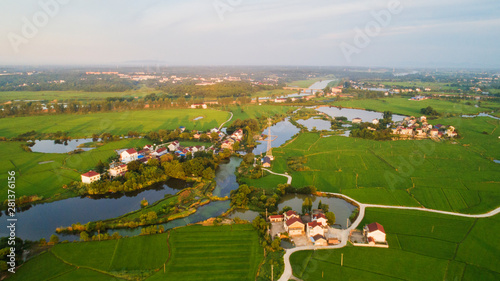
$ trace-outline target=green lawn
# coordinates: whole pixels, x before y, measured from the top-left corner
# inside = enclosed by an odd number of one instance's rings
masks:
[[[461,103],[442,100],[430,99],[419,101],[411,101],[406,98],[394,97],[392,98],[373,99],[351,100],[343,100],[332,104],[338,106],[375,110],[380,112],[387,111],[391,111],[395,114],[421,116],[420,109],[429,106],[433,107],[438,112],[443,114],[450,113],[474,114],[490,109],[481,107],[476,108],[474,105],[466,105],[464,100]],[[481,106],[489,106],[485,104]]]
[[[252,94],[252,97],[272,97],[273,95],[277,97],[280,96],[294,94],[298,93],[297,91],[293,90],[276,89],[274,90],[263,90]]]
[[[494,217],[481,219],[473,219],[426,213],[418,211],[394,210],[388,210],[368,208],[363,223],[378,222],[383,225],[387,233],[389,249],[356,247],[350,246],[336,250],[301,251],[293,254],[290,259],[293,269],[294,275],[304,280],[362,280],[498,280],[500,276],[500,257],[498,253],[500,249],[500,242],[490,235],[500,230],[500,214]],[[343,254],[344,264],[340,266],[341,254]]]
[[[292,109],[294,107],[286,106],[282,106],[262,104],[263,105],[256,105],[234,106],[228,108],[234,115],[232,121],[239,119],[243,120],[248,119],[256,118],[262,116],[269,117],[275,115],[286,114],[288,110]]]
[[[454,125],[463,137],[454,144],[450,142],[435,142],[430,140],[412,141],[377,141],[337,136],[322,138],[319,133],[304,133],[288,144],[273,150],[274,159],[271,170],[279,173],[288,172],[293,176],[292,186],[299,187],[314,185],[321,191],[340,192],[364,203],[412,206],[422,206],[435,209],[468,213],[482,213],[498,207],[500,200],[500,165],[493,162],[492,159],[500,159],[499,131],[500,121],[489,118],[455,118],[436,120],[431,122]],[[287,163],[289,157],[306,156],[308,171],[294,171],[288,168]],[[249,181],[250,186],[263,187],[272,184],[277,185],[277,179],[267,176],[263,178]]]
[[[233,225],[231,226],[220,226],[214,227],[192,226],[180,228],[173,230],[170,235],[171,255],[166,267],[166,274],[162,270],[147,280],[251,280],[255,280],[259,263],[263,260],[263,251],[259,243],[258,235],[251,225]]]
[[[42,196],[46,199],[52,197],[56,200],[76,195],[62,188],[73,181],[80,181],[80,174],[94,168],[100,160],[104,162],[110,157],[116,155],[115,149],[137,147],[141,147],[150,142],[145,139],[125,139],[118,141],[109,143],[92,150],[77,154],[70,155],[66,154],[25,152],[21,147],[22,142],[0,142],[0,180],[7,182],[7,172],[12,170],[16,172],[16,189],[18,196],[27,195],[25,196],[36,195]],[[6,192],[7,186],[3,185],[0,189],[0,192]]]
[[[209,109],[170,109],[168,110],[148,110],[102,113],[80,114],[67,114],[4,118],[0,124],[0,135],[9,138],[33,130],[40,133],[54,133],[59,131],[68,132],[70,136],[75,137],[91,136],[93,134],[110,133],[114,135],[124,135],[131,131],[135,131],[145,133],[153,130],[168,129],[172,130],[184,125],[187,130],[205,130],[216,127],[228,119],[230,115],[228,112]],[[194,121],[195,117],[203,116],[204,118]]]

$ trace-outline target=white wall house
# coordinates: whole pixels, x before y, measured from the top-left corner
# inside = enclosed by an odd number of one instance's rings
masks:
[[[110,168],[108,172],[109,172],[110,176],[115,177],[124,174],[128,169],[126,164],[123,164]]]
[[[376,222],[375,222],[365,226],[365,230],[367,235],[367,237],[370,241],[370,238],[374,240],[376,242],[386,242],[386,234],[384,229],[383,226]]]
[[[81,179],[83,183],[89,184],[96,181],[100,180],[100,174],[94,171],[90,171],[81,175]]]
[[[128,149],[124,151],[120,154],[120,160],[125,163],[126,163],[137,160],[138,158],[138,152],[134,149]]]
[[[325,232],[324,230],[324,226],[316,221],[312,221],[314,222],[307,223],[307,228],[306,233],[308,237],[312,237],[318,235],[318,234],[323,236]]]

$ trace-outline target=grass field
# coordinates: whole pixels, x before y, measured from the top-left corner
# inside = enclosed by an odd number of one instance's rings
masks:
[[[500,257],[498,253],[500,249],[500,242],[490,235],[500,230],[500,215],[491,218],[477,219],[462,218],[444,215],[427,213],[416,211],[370,209],[366,213],[363,223],[378,222],[383,225],[387,233],[389,249],[356,247],[350,246],[336,250],[301,251],[293,254],[290,259],[293,269],[294,275],[304,280],[380,280],[498,280],[500,276]],[[343,254],[344,264],[340,266],[341,254]]]
[[[42,196],[46,199],[50,197],[54,199],[60,199],[76,195],[62,188],[63,185],[80,180],[80,174],[89,170],[95,167],[99,160],[104,162],[110,157],[116,155],[115,149],[128,148],[140,146],[141,147],[150,143],[145,139],[126,139],[118,141],[109,143],[92,150],[78,154],[70,155],[66,154],[25,152],[21,147],[22,142],[0,142],[0,180],[7,181],[7,172],[12,170],[16,171],[16,188],[18,197],[24,195],[28,196],[33,195],[37,195]],[[3,185],[0,189],[0,192],[6,192],[7,186]]]
[[[419,101],[412,101],[405,98],[396,97],[392,98],[373,99],[351,100],[343,100],[338,102],[334,102],[333,105],[338,106],[375,110],[380,112],[387,111],[391,111],[395,114],[421,116],[420,109],[429,106],[433,107],[438,112],[442,114],[450,113],[474,114],[491,109],[483,106],[489,106],[488,102],[481,106],[483,107],[476,107],[473,105],[466,105],[464,100],[461,103],[442,100],[430,99]]]
[[[251,280],[255,280],[259,263],[263,260],[263,251],[260,246],[258,235],[251,225],[233,225],[231,226],[205,227],[199,226],[194,226],[179,228],[172,231],[170,235],[171,255],[166,267],[166,273],[160,271],[147,280]]]
[[[458,88],[456,87],[449,86],[450,83],[432,82],[426,82],[416,81],[412,82],[404,81],[385,81],[371,80],[373,81],[368,81],[369,83],[378,84],[382,84],[389,87],[389,86],[404,87],[417,87],[421,89],[422,90],[425,88],[429,88],[433,91],[448,90],[455,90]]]
[[[277,97],[285,95],[295,94],[299,91],[292,90],[276,89],[274,90],[263,90],[252,94],[252,97],[270,97],[275,96]]]
[[[500,165],[493,162],[492,159],[500,159],[499,131],[500,121],[492,118],[483,117],[463,119],[456,118],[437,120],[432,122],[455,125],[464,139],[458,139],[456,145],[449,142],[435,142],[430,140],[414,141],[377,141],[337,136],[322,138],[319,133],[302,133],[296,139],[281,147],[273,149],[274,158],[272,170],[279,173],[288,172],[293,176],[292,186],[299,187],[313,185],[322,191],[343,193],[365,203],[413,206],[424,206],[430,208],[457,212],[480,213],[496,208],[500,199]],[[308,171],[294,171],[288,169],[287,162],[289,157],[306,156]],[[275,183],[274,178],[266,177],[248,182],[254,186],[264,186]]]
[[[21,267],[16,274],[11,276],[9,280],[120,280],[120,276],[129,280],[183,280],[255,280],[259,264],[263,259],[263,250],[260,246],[258,235],[251,225],[202,226],[195,225],[175,229],[163,234],[132,237],[115,240],[58,244],[48,251],[30,260]],[[162,272],[165,263],[166,273]]]
[[[217,127],[231,116],[228,112],[209,109],[170,109],[168,110],[147,110],[118,112],[83,114],[68,114],[36,116],[4,118],[0,124],[0,135],[9,138],[33,130],[40,133],[68,132],[71,137],[81,137],[90,136],[94,133],[98,134],[105,133],[110,133],[114,135],[124,135],[131,131],[135,131],[145,133],[153,130],[168,129],[172,130],[184,125],[187,130],[197,129],[204,130]],[[204,118],[196,121],[192,120],[202,115]]]
[[[288,113],[286,112],[294,107],[284,106],[270,105],[264,104],[262,105],[253,105],[237,106],[233,106],[228,108],[234,115],[232,121],[239,119],[243,120],[248,119],[256,118],[262,116],[269,117],[275,115]]]

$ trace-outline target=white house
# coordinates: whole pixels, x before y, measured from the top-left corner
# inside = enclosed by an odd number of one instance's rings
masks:
[[[145,150],[149,150],[152,151],[153,150],[153,146],[151,145],[146,145],[142,148]]]
[[[232,138],[238,141],[241,141],[243,137],[243,133],[242,129],[239,129],[235,131],[231,136],[231,138]]]
[[[299,218],[299,217],[295,211],[291,210],[288,211],[283,214],[284,215],[284,219],[285,221],[292,218]]]
[[[124,174],[128,169],[126,164],[121,164],[109,169],[108,171],[110,175],[110,176],[115,177]]]
[[[190,107],[193,109],[198,108],[207,109],[207,105],[203,103],[201,104],[192,104]]]
[[[302,235],[302,234],[304,230],[304,224],[300,218],[295,217],[288,219],[284,224],[285,230],[288,231],[288,232],[290,236],[297,235]]]
[[[316,221],[312,221],[314,222],[307,223],[306,232],[308,237],[312,237],[319,234],[320,235],[324,235],[325,229],[324,230],[324,225]]]
[[[372,122],[372,124],[376,125],[379,124],[379,120],[377,119],[373,119]]]
[[[89,184],[96,181],[100,180],[100,174],[94,171],[90,171],[81,175],[81,179],[83,183]]]
[[[313,221],[315,221],[322,224],[323,226],[327,226],[327,220],[325,215],[321,213],[319,214],[314,214],[313,217]]]
[[[352,123],[361,123],[362,121],[362,119],[360,118],[353,118],[352,121]]]
[[[126,163],[137,160],[138,158],[138,152],[134,149],[128,149],[124,151],[120,154],[120,160],[125,163]]]
[[[381,242],[385,243],[386,241],[386,234],[384,229],[383,226],[376,222],[375,222],[365,226],[364,230],[365,230],[367,237],[370,241],[370,238],[374,240],[374,242]]]
[[[284,220],[284,216],[282,215],[270,215],[269,217],[269,221],[272,222],[282,222]]]
[[[180,146],[180,145],[179,141],[174,141],[167,146],[169,151],[172,152],[177,151]]]

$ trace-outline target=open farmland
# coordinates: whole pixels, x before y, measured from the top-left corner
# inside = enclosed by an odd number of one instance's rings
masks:
[[[24,151],[21,147],[22,142],[0,142],[0,180],[7,181],[7,171],[16,171],[16,188],[18,192],[18,196],[24,195],[28,196],[33,195],[43,196],[45,200],[51,196],[55,199],[61,199],[76,195],[71,192],[62,188],[73,181],[79,181],[81,173],[86,172],[96,166],[99,161],[105,162],[110,156],[116,156],[115,149],[135,147],[141,147],[149,143],[146,139],[126,139],[109,143],[92,150],[76,154],[39,153]],[[5,185],[0,188],[0,192],[6,192],[7,186]]]
[[[439,113],[443,114],[447,113],[458,114],[474,114],[491,109],[484,107],[476,107],[473,105],[465,105],[466,101],[456,102],[434,99],[430,99],[419,101],[412,101],[407,98],[393,97],[391,98],[371,99],[349,100],[344,100],[333,103],[334,106],[338,106],[354,108],[359,108],[371,110],[375,110],[380,112],[387,111],[391,111],[395,114],[421,116],[420,109],[430,106]],[[487,104],[483,105],[487,107]]]
[[[321,191],[344,193],[363,203],[412,206],[423,206],[428,208],[465,213],[482,213],[498,207],[500,199],[500,166],[491,160],[500,158],[498,141],[500,121],[490,118],[452,118],[432,121],[438,123],[455,125],[464,139],[458,139],[456,145],[449,142],[435,142],[430,140],[412,141],[375,141],[363,139],[335,136],[324,138],[318,133],[304,133],[281,147],[273,149],[273,155],[277,158],[273,163],[273,171],[279,173],[289,172],[293,177],[292,186],[299,187],[314,185]],[[288,168],[287,162],[294,157],[306,157],[305,171],[294,171]],[[251,181],[253,186],[266,185],[270,182],[266,177]],[[487,136],[481,131],[488,131]]]
[[[263,260],[263,251],[260,246],[258,235],[251,225],[231,225],[214,227],[192,226],[175,229],[170,232],[170,236],[171,256],[166,266],[166,274],[162,270],[157,273],[147,280],[249,280],[255,280],[259,263]]]
[[[99,100],[105,99],[109,97],[119,97],[123,98],[136,97],[142,97],[148,94],[156,92],[152,89],[143,88],[143,89],[135,91],[113,92],[95,92],[73,91],[10,91],[0,92],[0,102],[4,102],[12,100],[45,100],[49,101],[58,100],[59,102],[69,100],[80,100],[82,101]]]
[[[389,245],[389,249],[356,247],[350,246],[336,250],[301,251],[293,254],[290,259],[293,269],[294,275],[304,280],[330,280],[334,278],[342,280],[477,280],[498,280],[500,273],[498,266],[500,259],[497,253],[500,249],[500,244],[497,239],[492,239],[491,234],[500,230],[500,215],[481,219],[463,218],[415,211],[399,210],[385,210],[369,208],[361,225],[375,221],[381,223],[385,228]],[[343,254],[344,264],[340,266],[341,254]]]
[[[170,109],[166,110],[147,110],[83,114],[66,114],[3,118],[0,124],[0,135],[8,138],[17,136],[28,131],[34,130],[39,133],[44,133],[67,132],[70,137],[85,137],[93,134],[110,133],[113,135],[125,135],[130,131],[135,131],[145,133],[154,130],[172,130],[184,125],[187,130],[207,130],[218,126],[231,116],[228,112],[209,109]],[[205,117],[194,122],[194,119],[201,116]]]
[[[228,108],[234,115],[232,121],[239,119],[243,120],[248,119],[252,119],[257,118],[261,116],[270,117],[276,115],[286,114],[288,110],[292,109],[294,107],[286,106],[279,106],[273,105],[264,104],[260,105],[254,105],[236,106],[232,106]],[[230,124],[225,124],[228,125]]]

